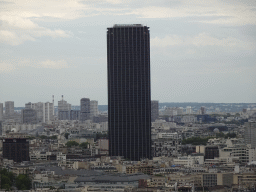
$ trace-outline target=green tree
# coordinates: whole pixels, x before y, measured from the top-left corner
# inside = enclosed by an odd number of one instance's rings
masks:
[[[190,138],[182,140],[182,144],[186,144],[199,145],[206,145],[208,141],[208,139],[212,138],[210,137],[205,138],[197,137],[193,137],[191,138]]]
[[[19,190],[29,190],[31,187],[31,181],[29,177],[27,176],[29,175],[20,174],[16,179],[16,186],[18,189]]]
[[[48,137],[44,135],[40,136],[41,139],[48,139]]]
[[[80,144],[75,141],[69,141],[65,144],[67,147],[78,146]]]
[[[55,135],[53,136],[51,136],[50,139],[56,140],[57,138],[57,136]]]
[[[9,190],[10,190],[11,186],[12,186],[15,179],[15,175],[11,172],[7,172],[9,171],[6,169],[2,169],[0,170],[1,178],[1,185],[2,189]]]
[[[103,138],[108,138],[108,133],[104,133],[98,132],[100,133],[96,133],[96,140]]]
[[[81,148],[87,148],[87,147],[89,143],[88,142],[84,142],[79,145]]]

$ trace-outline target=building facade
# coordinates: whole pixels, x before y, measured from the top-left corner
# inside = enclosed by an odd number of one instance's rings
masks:
[[[4,120],[3,119],[3,103],[0,103],[0,121]]]
[[[14,101],[6,101],[5,104],[5,115],[8,117],[12,116],[13,114],[14,116]]]
[[[246,144],[250,144],[251,146],[251,148],[256,148],[256,122],[247,122],[246,124],[245,122],[245,127],[244,131],[245,130],[244,134],[245,142]]]
[[[94,100],[91,100],[90,103],[90,114],[92,120],[93,118],[93,117],[98,115],[98,101]]]
[[[29,161],[29,141],[28,141],[24,138],[5,138],[7,139],[3,139],[3,159],[13,160],[15,162]]]
[[[35,109],[22,109],[22,123],[27,124],[37,124],[37,114]]]
[[[58,101],[58,119],[61,120],[69,120],[71,107],[71,104],[67,103],[67,101],[63,100],[63,97],[62,100]]]
[[[81,107],[80,111],[81,111],[80,115],[80,119],[81,121],[85,121],[90,119],[90,99],[88,98],[82,98],[80,101],[80,107]]]
[[[151,100],[150,73],[150,38],[149,27],[138,24],[133,24],[131,25],[115,25],[107,30],[107,51],[108,85],[108,112],[109,134],[109,152],[110,156],[123,156],[128,159],[133,160],[139,160],[142,158],[147,158],[151,159]]]
[[[154,122],[159,116],[159,101],[157,100],[152,100],[151,103],[151,121]]]

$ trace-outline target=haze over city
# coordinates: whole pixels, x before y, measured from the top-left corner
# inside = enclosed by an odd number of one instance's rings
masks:
[[[150,27],[151,75],[151,98],[163,102],[242,102],[246,103],[255,102],[256,91],[255,86],[256,79],[255,75],[256,69],[255,61],[256,57],[255,45],[256,33],[256,1],[185,1],[122,1],[117,0],[91,1],[66,0],[61,2],[57,1],[22,1],[7,0],[1,2],[0,11],[1,26],[0,31],[0,77],[1,87],[0,95],[1,103],[8,100],[15,101],[15,106],[24,106],[26,102],[50,101],[53,94],[56,101],[61,99],[61,94],[70,103],[77,106],[82,96],[98,100],[100,105],[107,104],[107,64],[106,29],[114,24],[138,23]]]

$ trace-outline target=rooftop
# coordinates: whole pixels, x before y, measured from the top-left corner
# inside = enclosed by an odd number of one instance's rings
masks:
[[[113,25],[113,28],[117,28],[128,27],[143,27],[143,25],[141,24],[117,24]]]

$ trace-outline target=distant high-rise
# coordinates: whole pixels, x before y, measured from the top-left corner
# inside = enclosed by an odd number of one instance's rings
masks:
[[[200,114],[205,115],[206,113],[206,107],[202,106],[200,109]]]
[[[53,103],[48,102],[44,103],[43,102],[33,103],[30,102],[25,104],[25,109],[34,109],[36,111],[37,117],[37,122],[39,123],[43,122],[44,123],[49,121],[53,121],[54,119],[54,108]]]
[[[29,161],[30,160],[29,155],[29,143],[26,139],[22,138],[6,138],[8,139],[3,139],[3,159],[13,160],[15,162]]]
[[[67,101],[63,100],[63,96],[62,95],[62,100],[58,101],[58,119],[61,120],[69,120],[70,116],[71,104],[67,103]]]
[[[115,25],[107,30],[107,51],[108,85],[108,112],[109,134],[109,152],[110,156],[123,156],[131,160],[139,160],[142,158],[152,158],[151,153],[151,98],[150,75],[150,36],[149,27],[138,24],[133,24],[129,25]]]
[[[3,103],[0,103],[0,121],[4,120],[3,119]]]
[[[47,103],[44,103],[43,114],[43,122],[47,122],[55,120],[54,119],[54,106],[53,106],[54,104],[49,102],[45,102]]]
[[[14,116],[14,101],[6,101],[5,104],[5,115],[8,117],[12,116],[13,114]]]
[[[80,120],[80,110],[71,110],[70,113],[70,120]]]
[[[90,99],[88,98],[82,98],[80,101],[80,109],[81,107],[80,112],[81,112],[80,115],[80,119],[81,121],[85,121],[90,119]]]
[[[21,111],[22,117],[22,123],[30,124],[34,124],[38,123],[37,118],[37,113],[35,109],[22,109],[22,113]]]
[[[2,136],[2,132],[3,126],[2,121],[0,121],[0,136]]]
[[[246,144],[250,144],[251,146],[251,148],[256,148],[256,122],[247,122],[245,123],[244,136],[245,142]]]
[[[93,119],[93,117],[98,115],[98,101],[94,100],[91,100],[90,103],[90,111],[91,119]]]
[[[187,106],[186,109],[186,114],[192,114],[192,110],[191,106]]]
[[[159,101],[157,100],[152,100],[151,103],[151,121],[154,122],[155,122],[155,121],[159,116]]]

